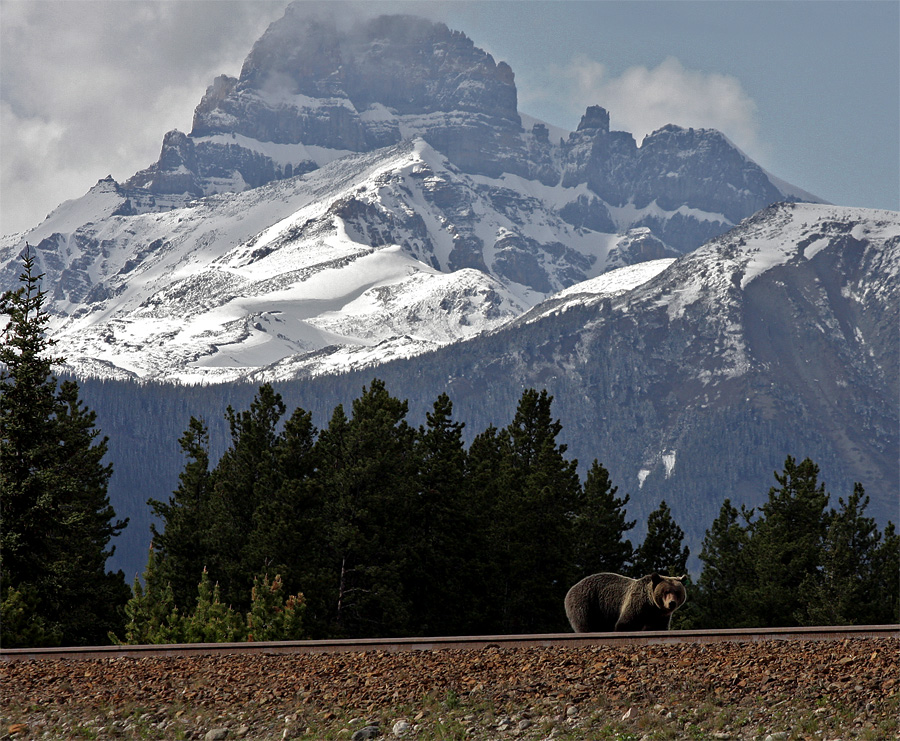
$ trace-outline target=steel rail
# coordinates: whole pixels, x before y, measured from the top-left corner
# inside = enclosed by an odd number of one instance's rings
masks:
[[[468,650],[482,650],[487,648],[550,647],[580,647],[657,644],[782,641],[792,640],[837,641],[848,639],[879,637],[900,637],[900,625],[869,625],[865,626],[836,626],[747,629],[691,630],[602,633],[572,633],[404,638],[384,638],[226,643],[160,644],[144,645],[0,649],[0,659],[4,662],[43,659],[70,659],[75,660],[129,657],[168,657],[210,655],[334,653],[375,651],[391,653],[407,651]]]

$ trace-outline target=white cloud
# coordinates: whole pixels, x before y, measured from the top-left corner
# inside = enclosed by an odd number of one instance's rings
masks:
[[[244,57],[268,24],[280,16],[287,1],[261,2],[222,0],[214,2],[163,2],[139,0],[128,2],[93,2],[46,0],[1,0],[0,51],[3,74],[0,80],[0,139],[3,148],[0,163],[0,231],[5,234],[33,227],[62,201],[83,195],[97,180],[110,174],[120,181],[157,160],[164,133],[173,128],[189,131],[194,107],[217,74],[238,74]]]
[[[739,80],[732,76],[686,69],[678,59],[670,57],[654,68],[635,66],[627,69],[618,77],[609,76],[604,65],[580,54],[561,73],[575,84],[572,93],[584,106],[598,104],[609,110],[612,128],[632,132],[639,143],[649,133],[667,124],[698,128],[714,128],[724,133],[738,146],[749,154],[760,152],[756,104],[743,89]]]

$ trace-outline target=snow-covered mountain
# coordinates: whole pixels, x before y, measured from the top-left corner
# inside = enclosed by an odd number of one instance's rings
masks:
[[[121,185],[108,177],[79,199],[62,204],[39,227],[0,241],[0,286],[15,285],[24,244],[32,244],[48,290],[58,351],[78,375],[199,382],[279,379],[340,371],[413,355],[499,327],[562,290],[639,261],[678,257],[772,202],[796,197],[797,190],[766,174],[718,132],[666,126],[637,145],[630,133],[609,131],[609,114],[597,105],[588,109],[577,130],[553,143],[547,125],[519,116],[513,72],[447,26],[408,16],[380,17],[343,29],[334,19],[299,2],[255,43],[238,78],[218,77],[197,106],[191,133],[168,132],[158,161]]]
[[[871,498],[869,514],[884,522],[895,519],[900,478],[900,213],[799,203],[770,206],[686,256],[634,265],[565,290],[504,327],[421,357],[380,366],[377,374],[398,397],[428,403],[443,391],[453,400],[455,413],[476,431],[511,418],[523,388],[547,389],[554,397],[554,412],[563,422],[568,451],[586,467],[594,458],[602,461],[621,490],[630,493],[629,515],[641,523],[665,498],[695,555],[725,496],[753,507],[761,503],[788,455],[815,460],[836,504],[860,481]],[[328,399],[347,397],[369,379],[360,371],[337,385],[320,382],[305,387],[304,401],[328,388]]]
[[[483,177],[461,173],[421,138],[370,153],[345,156],[303,177],[280,181],[236,194],[207,197],[175,210],[116,216],[130,195],[112,180],[101,181],[86,197],[63,205],[29,235],[50,292],[54,334],[70,366],[83,375],[217,381],[248,377],[269,379],[339,370],[417,353],[494,328],[518,316],[551,293],[635,258],[649,245],[652,256],[666,251],[644,228],[619,235],[576,230],[538,200]],[[18,242],[9,248],[2,278],[12,284],[16,275]],[[563,187],[540,186],[547,198]]]
[[[518,317],[464,341],[372,367],[274,384],[289,408],[303,407],[324,427],[338,404],[348,405],[376,375],[394,395],[409,402],[411,423],[421,424],[436,397],[447,392],[469,438],[492,425],[503,426],[511,419],[524,388],[546,389],[553,397],[553,411],[563,424],[562,440],[584,469],[595,458],[603,463],[621,492],[630,494],[629,517],[639,522],[633,537],[640,539],[647,515],[666,499],[694,557],[724,498],[753,507],[761,503],[788,455],[813,458],[836,503],[860,481],[871,498],[868,514],[883,523],[896,518],[900,409],[900,213],[812,204],[778,204],[762,211],[688,255],[643,262],[598,275],[554,294]],[[208,420],[215,450],[222,450],[229,440],[224,407],[247,408],[258,386],[241,383],[190,386],[87,381],[81,387],[110,443],[116,470],[110,490],[118,514],[132,519],[115,561],[130,575],[142,570],[149,538],[149,513],[144,502],[173,490],[184,462],[175,444],[192,414]]]

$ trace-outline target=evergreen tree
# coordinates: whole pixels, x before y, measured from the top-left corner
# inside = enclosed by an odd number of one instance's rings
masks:
[[[290,595],[285,601],[283,581],[279,574],[270,582],[266,575],[258,575],[255,579],[252,591],[251,608],[246,617],[247,640],[257,642],[283,640],[298,640],[304,637],[302,621],[302,617],[305,607],[303,594]]]
[[[223,454],[214,472],[208,510],[208,524],[203,545],[207,553],[207,566],[211,579],[218,584],[227,603],[242,609],[249,607],[247,596],[251,593],[254,574],[266,568],[266,564],[254,563],[251,542],[252,525],[258,506],[279,489],[283,481],[277,451],[277,426],[286,409],[280,395],[268,383],[260,387],[249,409],[238,413],[229,405],[226,412],[232,439],[231,447]]]
[[[475,521],[472,532],[473,546],[467,569],[469,579],[468,632],[472,634],[497,633],[503,619],[504,590],[511,586],[497,562],[502,545],[500,532],[495,519],[501,512],[501,496],[509,487],[509,472],[505,463],[509,454],[509,439],[492,424],[472,440],[466,459],[466,484],[467,496]]]
[[[113,466],[103,464],[108,442],[95,427],[96,413],[85,408],[79,398],[77,383],[65,380],[59,387],[56,419],[58,435],[58,447],[54,478],[59,484],[57,491],[59,524],[62,529],[56,540],[50,573],[53,585],[50,601],[53,611],[64,618],[63,641],[73,644],[103,644],[111,631],[121,627],[124,617],[123,607],[131,595],[122,572],[107,572],[105,563],[115,548],[106,546],[127,524],[126,520],[117,520],[107,492]]]
[[[105,642],[108,632],[122,626],[128,590],[123,573],[112,574],[105,571],[108,541],[125,527],[126,521],[115,521],[106,491],[112,468],[101,463],[108,445],[95,428],[95,415],[80,404],[77,385],[69,380],[58,387],[50,367],[62,359],[48,355],[54,341],[44,335],[49,316],[43,309],[44,296],[29,248],[24,255],[20,287],[0,296],[0,312],[10,316],[0,346],[0,571],[0,602],[10,614],[3,614],[3,645],[10,646],[31,642],[76,645]],[[20,623],[25,609],[33,614],[24,620],[25,633],[16,636],[8,626]]]
[[[208,571],[204,569],[197,590],[197,600],[193,611],[184,617],[181,643],[222,643],[243,641],[246,636],[246,622],[232,607],[222,602],[221,591],[218,583],[212,584]]]
[[[213,585],[206,570],[202,571],[200,581],[195,587],[193,598],[193,609],[182,614],[176,606],[170,585],[163,582],[156,568],[156,559],[152,548],[144,574],[144,587],[137,578],[134,583],[133,594],[126,607],[128,617],[123,640],[110,632],[109,639],[119,645],[191,643],[213,643],[243,641],[295,640],[304,637],[303,625],[304,599],[302,593],[285,597],[282,579],[279,574],[271,581],[264,575],[256,575],[250,601],[250,609],[244,617],[229,606],[223,604],[218,584]]]
[[[795,616],[802,625],[843,625],[885,623],[896,620],[890,609],[892,601],[885,592],[884,586],[893,586],[896,595],[899,570],[894,570],[886,585],[882,585],[879,564],[881,534],[873,518],[864,517],[864,513],[869,501],[861,484],[856,483],[852,494],[846,502],[839,497],[840,510],[829,511],[822,551],[822,568],[807,575],[801,587],[803,609]]]
[[[178,610],[171,585],[162,580],[158,571],[155,550],[151,546],[144,574],[144,584],[136,577],[132,589],[132,596],[126,605],[125,610],[128,619],[125,626],[124,639],[119,639],[112,631],[108,636],[113,643],[120,645],[169,644],[181,642],[184,630],[183,619]]]
[[[648,516],[647,531],[644,541],[635,551],[632,572],[636,578],[654,572],[672,576],[679,576],[686,573],[689,550],[683,543],[684,534],[682,529],[677,525],[667,504],[663,499],[657,509]]]
[[[41,601],[36,588],[28,584],[18,587],[4,587],[3,598],[0,604],[0,646],[11,648],[18,647],[31,647],[61,645],[59,626],[49,624],[48,619],[41,614]]]
[[[417,596],[412,602],[411,628],[418,635],[447,635],[462,631],[469,621],[471,573],[467,566],[475,544],[474,533],[476,514],[467,500],[465,483],[466,455],[462,437],[464,424],[452,420],[452,403],[446,394],[441,394],[426,417],[426,425],[417,431],[415,457],[420,468],[410,524],[415,539],[407,580],[410,593]]]
[[[0,349],[0,422],[0,598],[3,608],[0,624],[3,646],[38,645],[59,645],[62,638],[57,616],[43,603],[51,584],[47,584],[53,558],[53,540],[43,536],[57,529],[56,499],[53,495],[52,473],[45,465],[55,454],[56,379],[51,372],[51,365],[63,359],[49,355],[53,340],[44,335],[49,315],[42,311],[44,296],[39,283],[40,276],[33,276],[34,258],[28,249],[24,255],[24,271],[19,280],[24,284],[16,291],[5,292],[0,300],[0,311],[10,317]]]
[[[818,467],[808,458],[798,464],[792,457],[787,456],[782,474],[774,473],[779,486],[770,488],[767,502],[760,507],[761,518],[751,524],[748,554],[754,569],[755,578],[749,586],[744,605],[749,618],[755,627],[775,627],[796,625],[796,617],[805,607],[800,587],[807,580],[815,577],[822,564],[824,539],[827,523],[825,510],[829,496],[818,480]]]
[[[326,549],[326,540],[322,497],[327,494],[312,484],[318,464],[316,445],[317,430],[312,422],[312,414],[299,408],[293,412],[276,442],[275,455],[281,478],[280,487],[262,499],[255,513],[247,548],[248,567],[274,571],[279,574],[288,593],[302,592],[312,596],[312,605],[304,604],[310,628],[317,635],[325,632],[325,603],[319,597],[326,590],[327,578],[323,556]]]
[[[612,485],[607,469],[595,459],[588,472],[578,500],[574,525],[575,574],[572,580],[577,581],[588,575],[601,572],[624,573],[633,556],[633,546],[624,534],[635,526],[635,521],[626,521],[626,506],[630,498],[627,494],[622,498],[615,497],[619,488]]]
[[[872,559],[873,587],[874,595],[873,600],[874,608],[871,616],[860,620],[873,624],[900,624],[900,581],[897,577],[900,572],[900,537],[893,522],[889,522],[885,528],[881,542],[877,547]]]
[[[696,628],[720,628],[749,627],[744,610],[735,610],[735,605],[741,605],[747,597],[743,594],[753,579],[752,565],[748,560],[747,552],[749,537],[747,524],[753,513],[744,509],[739,511],[726,498],[717,518],[706,532],[699,557],[704,565],[695,590],[690,596],[689,608],[695,619],[689,627]]]
[[[504,632],[539,632],[565,629],[565,619],[561,606],[572,579],[572,516],[580,489],[576,460],[565,459],[566,446],[555,441],[563,426],[551,416],[552,396],[529,388],[522,395],[514,419],[504,431],[507,453],[503,462],[503,483],[491,521],[493,552],[500,582],[501,618],[498,628]]]
[[[197,576],[206,566],[208,554],[204,550],[204,533],[208,527],[210,486],[209,455],[209,439],[207,427],[202,420],[191,417],[188,428],[178,442],[188,461],[179,477],[179,485],[167,502],[151,499],[147,502],[153,513],[163,523],[163,530],[159,532],[155,523],[151,523],[155,568],[161,581],[171,587],[175,602],[183,608],[190,604],[196,592]]]
[[[408,572],[415,534],[410,529],[417,469],[413,451],[414,432],[405,419],[409,404],[390,396],[382,381],[376,379],[353,403],[353,417],[348,421],[341,407],[337,408],[327,429],[322,432],[317,445],[320,463],[316,483],[322,493],[328,544],[326,556],[330,573],[329,598],[334,633],[350,637],[409,634],[410,596],[404,588],[404,577]]]

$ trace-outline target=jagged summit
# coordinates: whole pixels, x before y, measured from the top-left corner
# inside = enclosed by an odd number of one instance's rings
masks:
[[[572,226],[617,232],[645,226],[670,248],[680,252],[692,249],[770,203],[809,195],[769,176],[717,131],[666,126],[647,136],[639,147],[629,132],[610,131],[608,111],[596,104],[588,107],[576,131],[554,142],[545,123],[522,126],[513,71],[504,61],[497,62],[462,33],[435,22],[404,14],[349,21],[338,19],[326,6],[295,3],[261,36],[247,56],[239,78],[220,76],[210,85],[196,109],[191,133],[169,132],[164,138],[159,160],[124,183],[127,189],[191,198],[258,187],[269,182],[305,174],[349,153],[369,152],[420,136],[464,173],[492,177],[515,176],[550,187],[585,188],[557,207]]]
[[[371,151],[419,135],[448,155],[457,165],[469,171],[498,176],[503,170],[528,174],[513,72],[505,62],[497,63],[463,34],[444,25],[409,15],[381,16],[341,28],[332,14],[311,14],[304,4],[289,6],[283,18],[273,23],[255,44],[243,66],[240,78],[221,76],[214,81],[195,110],[192,131],[186,136],[177,131],[166,134],[159,162],[131,178],[129,186],[145,187],[155,192],[189,192],[193,195],[244,189],[310,171],[345,153]]]
[[[513,71],[503,61],[498,64],[461,32],[452,31],[444,24],[409,15],[382,16],[365,21],[358,21],[342,32],[334,18],[311,17],[301,6],[290,6],[282,19],[274,23],[256,43],[247,58],[236,86],[240,90],[256,90],[317,98],[348,99],[360,113],[377,105],[384,105],[402,115],[427,113],[435,111],[467,111],[506,118],[519,124]],[[199,114],[194,123],[195,131],[205,123]]]

